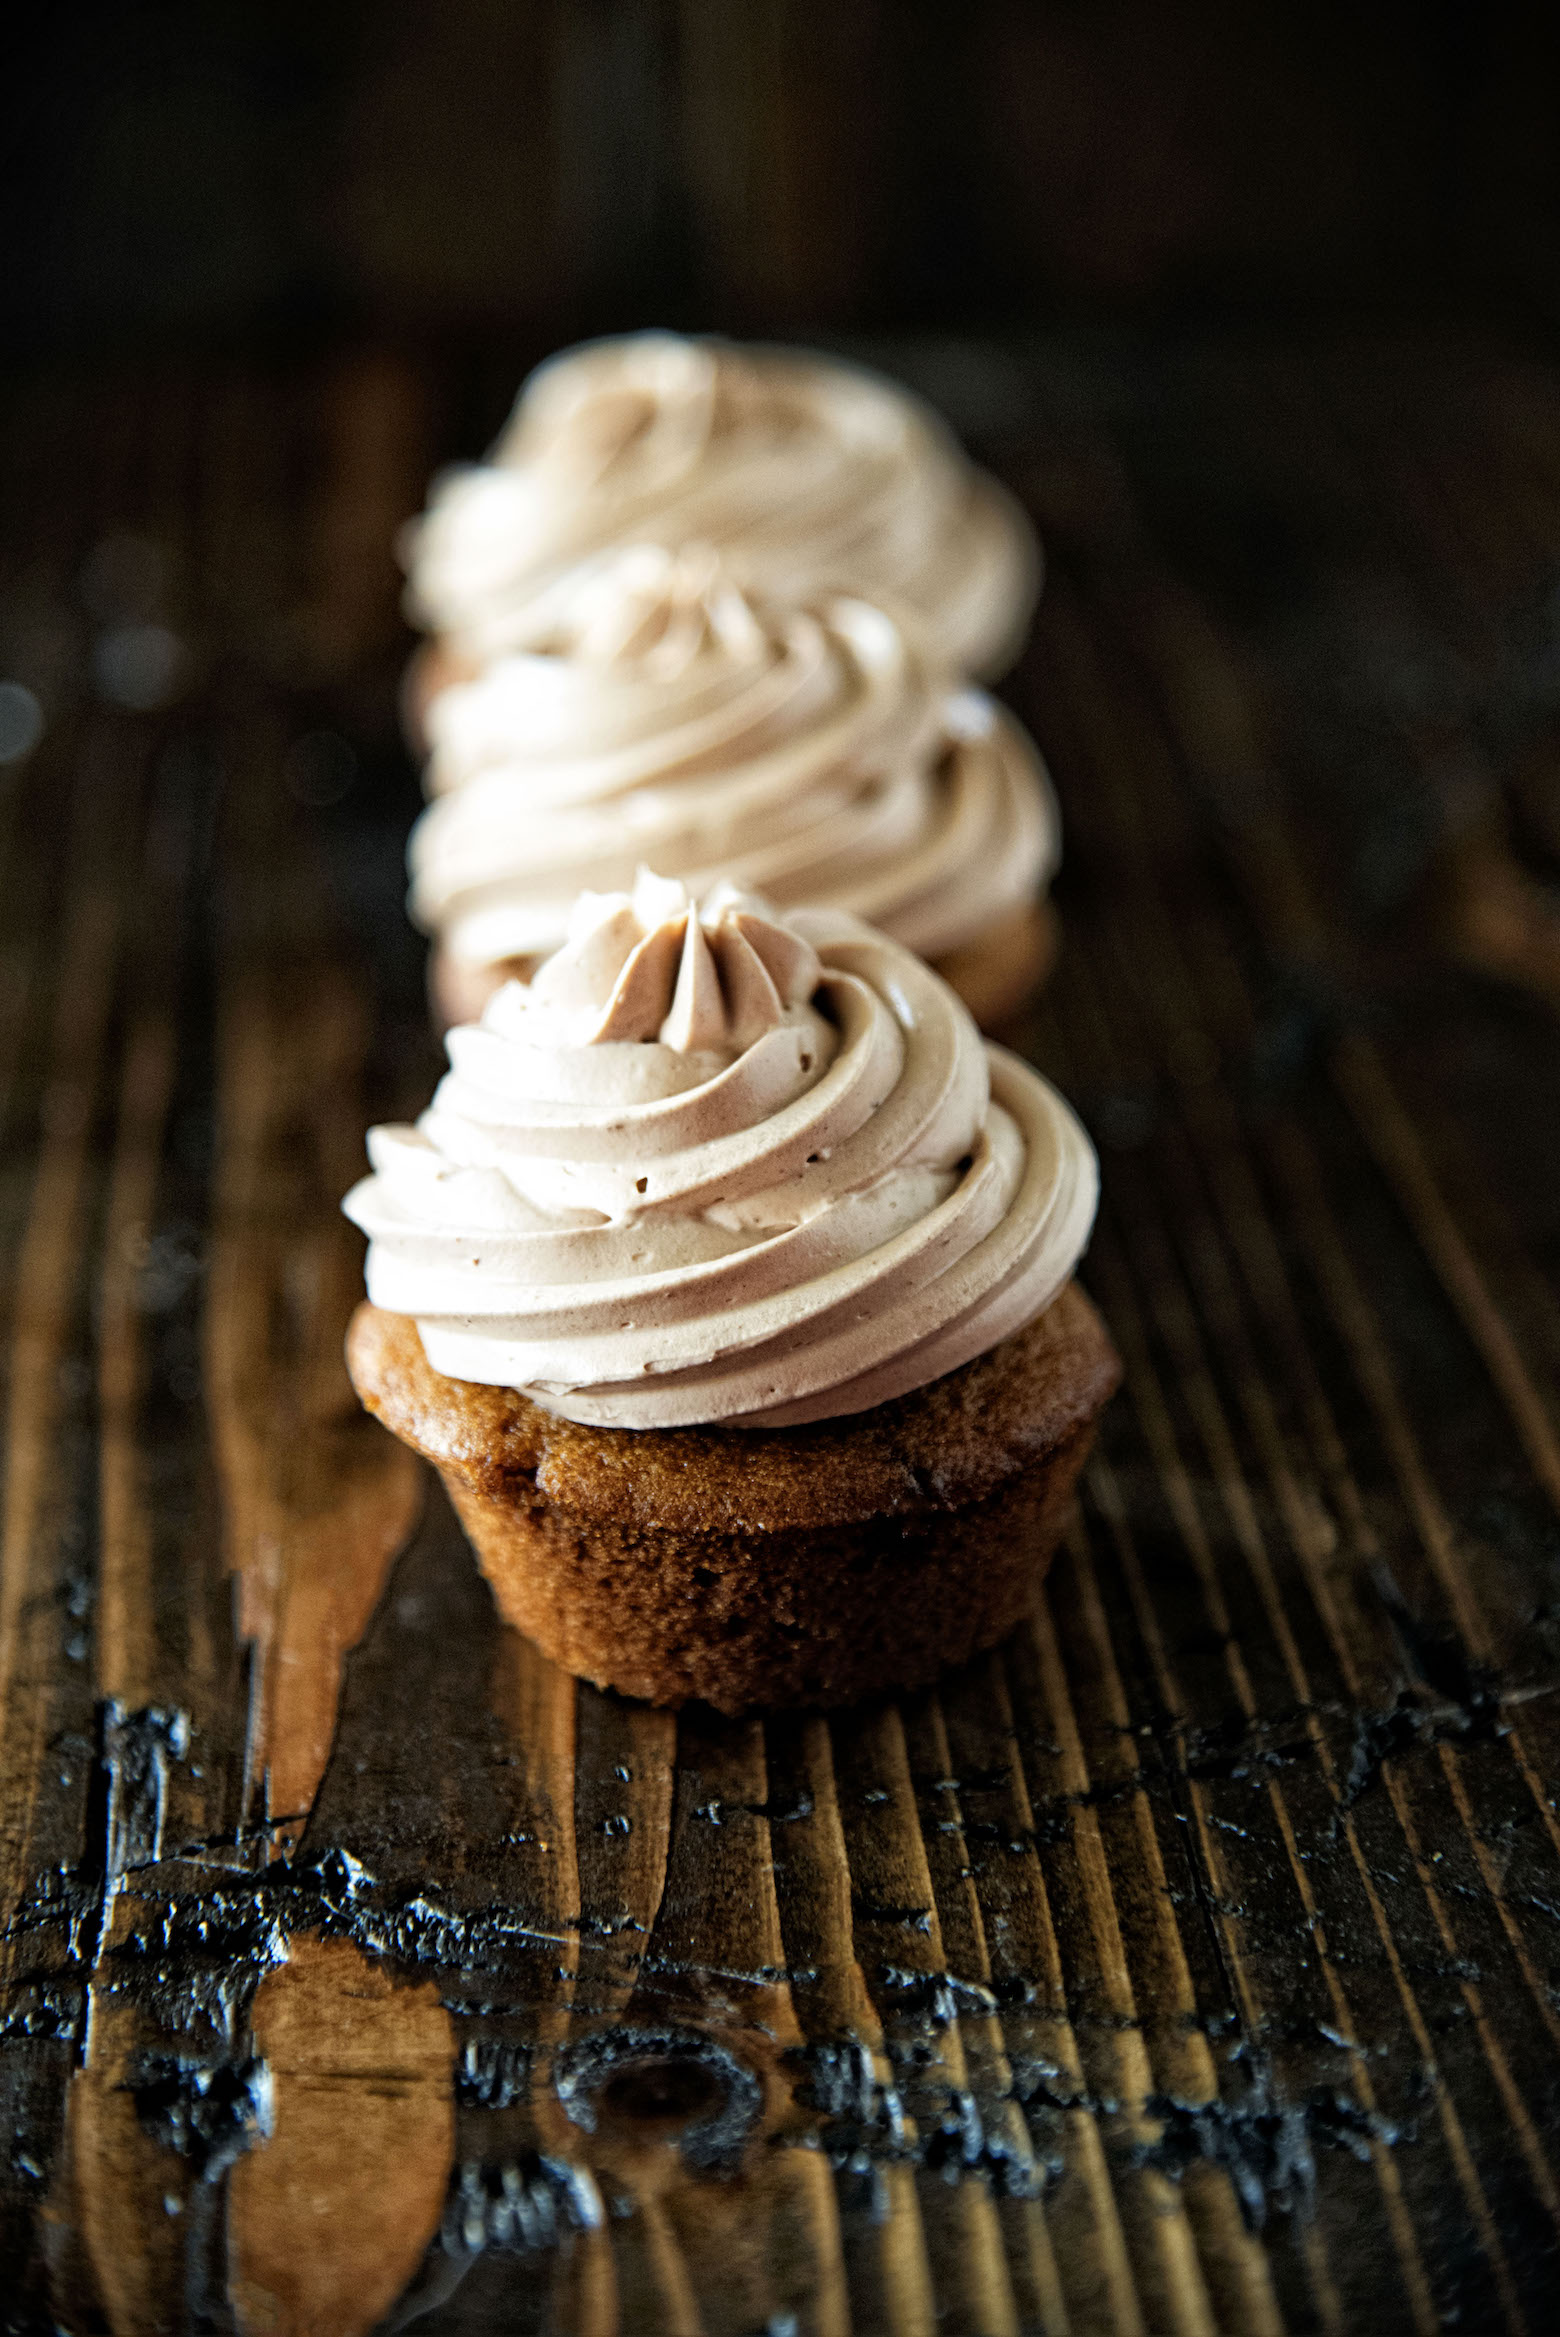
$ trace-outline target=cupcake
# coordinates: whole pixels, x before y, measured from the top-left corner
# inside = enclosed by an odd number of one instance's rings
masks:
[[[1017,655],[1038,588],[1041,562],[1032,529],[1010,496],[966,458],[941,419],[907,391],[857,367],[800,351],[738,347],[655,332],[589,344],[551,359],[531,376],[488,461],[446,472],[404,542],[410,614],[434,639],[414,673],[408,707],[414,727],[436,689],[536,640],[556,581],[584,558],[623,542],[713,543],[744,581],[788,601],[832,585],[876,602],[901,599],[922,618],[944,661],[959,674],[994,675]]]
[[[784,911],[726,889],[696,908],[679,885],[642,875],[631,894],[582,896],[563,948],[447,1039],[451,1067],[419,1124],[372,1131],[372,1171],[344,1205],[369,1238],[368,1293],[349,1331],[348,1363],[362,1402],[439,1468],[505,1618],[576,1674],[663,1705],[700,1698],[724,1711],[839,1702],[922,1683],[999,1639],[1022,1615],[1062,1528],[1075,1481],[1120,1369],[1100,1320],[1071,1277],[1093,1222],[1097,1164],[1062,1098],[1017,1058],[985,1044],[949,986],[908,951],[840,910]]]
[[[534,646],[441,693],[430,712],[429,806],[411,837],[412,916],[436,941],[431,985],[443,1021],[475,1020],[494,990],[561,946],[578,893],[626,889],[643,862],[681,880],[697,898],[725,879],[786,909],[806,904],[851,911],[939,966],[988,1028],[1012,1011],[1049,964],[1053,929],[1043,890],[1058,860],[1058,813],[1037,751],[1011,717],[979,690],[963,689],[915,628],[858,598],[826,593],[783,605],[740,588],[710,550],[617,549],[575,570],[553,590],[551,621]]]

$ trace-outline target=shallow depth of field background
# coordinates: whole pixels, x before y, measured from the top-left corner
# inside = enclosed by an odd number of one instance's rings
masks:
[[[9,24],[0,123],[0,343],[12,359],[160,344],[186,349],[365,336],[512,345],[518,361],[579,334],[646,322],[825,337],[1342,312],[1466,317],[1547,338],[1560,323],[1560,10],[1448,0],[908,0],[148,0],[144,6],[67,0]]]

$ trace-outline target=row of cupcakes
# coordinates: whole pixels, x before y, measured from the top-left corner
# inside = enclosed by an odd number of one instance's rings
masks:
[[[574,1672],[660,1704],[702,1698],[725,1710],[836,1702],[919,1683],[996,1641],[1024,1614],[1120,1366],[1074,1275],[1094,1218],[1098,1171],[1086,1134],[1050,1085],[978,1031],[1045,946],[1037,899],[1057,855],[1056,813],[1033,747],[967,676],[1011,649],[1028,617],[1039,561],[1024,523],[919,407],[865,375],[781,354],[756,357],[656,336],[577,353],[536,376],[492,464],[445,481],[410,546],[415,602],[435,631],[413,683],[432,800],[412,842],[413,910],[431,932],[451,1068],[418,1124],[372,1132],[371,1171],[345,1205],[369,1238],[368,1297],[349,1335],[349,1368],[364,1404],[440,1469],[505,1616]]]
[[[788,906],[822,902],[852,910],[939,965],[987,1026],[1002,1022],[1046,969],[1054,941],[1045,892],[1060,851],[1055,802],[1033,742],[969,677],[1001,668],[1020,644],[1039,581],[1039,549],[1022,513],[915,398],[872,375],[829,360],[651,335],[595,345],[554,360],[532,377],[489,461],[445,474],[406,542],[410,610],[431,636],[414,666],[407,698],[432,800],[412,839],[412,915],[435,942],[434,995],[445,1020],[476,1012],[492,989],[557,946],[576,892],[625,886],[642,862],[702,893],[722,878]]]

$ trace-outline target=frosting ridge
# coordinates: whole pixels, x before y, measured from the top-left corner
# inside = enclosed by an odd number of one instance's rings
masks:
[[[966,1009],[910,952],[839,911],[781,912],[727,887],[696,907],[679,886],[642,874],[631,894],[583,897],[564,946],[528,985],[506,984],[478,1024],[449,1033],[450,1069],[417,1127],[376,1128],[368,1140],[373,1169],[343,1205],[369,1237],[368,1290],[377,1305],[416,1317],[430,1363],[453,1377],[511,1386],[575,1420],[637,1429],[713,1422],[775,1426],[855,1412],[924,1384],[987,1350],[1037,1315],[1071,1274],[1092,1225],[1098,1178],[1089,1141],[1060,1097],[1018,1059],[982,1044]]]
[[[702,892],[723,876],[787,906],[808,900],[860,914],[925,956],[947,953],[1035,895],[1058,859],[1058,818],[1038,755],[1016,724],[980,691],[961,690],[915,631],[857,597],[825,594],[787,606],[742,589],[710,548],[636,545],[584,562],[552,590],[549,623],[532,650],[500,660],[474,681],[442,690],[429,710],[431,797],[410,844],[413,916],[463,962],[482,965],[549,952],[563,940],[569,905],[582,885],[625,888],[646,861]]]
[[[714,542],[745,581],[792,599],[831,585],[876,600],[901,599],[928,622],[957,672],[998,672],[1015,653],[1039,586],[1039,551],[1027,519],[996,481],[970,463],[941,419],[914,394],[864,369],[815,354],[645,333],[588,344],[556,356],[533,372],[487,462],[446,471],[403,541],[412,619],[449,639],[476,666],[533,642],[555,581],[583,558],[622,541]]]

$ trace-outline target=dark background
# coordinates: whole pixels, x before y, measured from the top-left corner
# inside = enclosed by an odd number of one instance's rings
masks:
[[[1353,311],[1474,316],[1548,338],[1560,322],[1560,8],[1297,0],[571,0],[159,0],[137,5],[36,8],[6,31],[0,254],[4,344],[12,358],[174,343],[182,348],[352,336],[545,346],[587,331],[653,321],[779,333],[1002,329],[1070,320]]]

